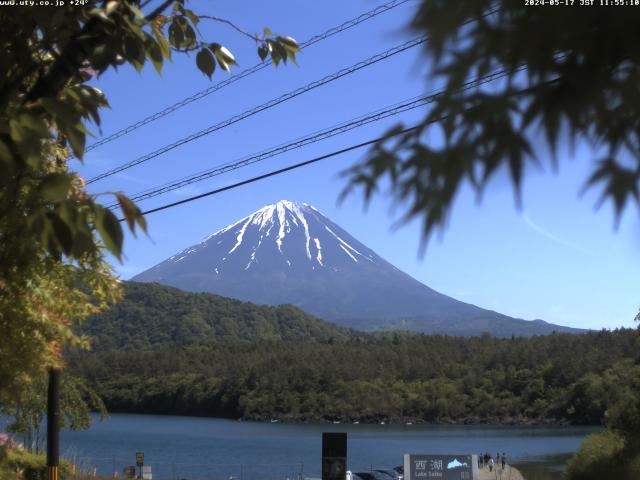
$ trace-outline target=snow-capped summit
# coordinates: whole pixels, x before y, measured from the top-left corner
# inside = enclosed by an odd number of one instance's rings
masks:
[[[190,273],[195,268],[202,268],[220,279],[237,276],[239,269],[252,274],[272,274],[279,270],[286,276],[295,276],[318,269],[328,269],[337,272],[348,267],[350,263],[375,262],[376,254],[352,238],[313,207],[307,204],[282,200],[276,203],[268,205],[230,225],[208,236],[199,243],[186,249],[141,275],[150,276],[161,282],[166,276],[165,271],[171,272],[170,277],[174,276],[176,271],[184,271],[186,265]]]
[[[344,325],[367,330],[397,328],[469,335],[489,331],[507,335],[523,333],[529,325],[537,324],[530,333],[541,333],[550,324],[517,320],[442,295],[397,269],[308,204],[282,200],[266,206],[205,238],[201,241],[135,277],[135,281],[157,282],[190,291],[204,291],[263,304],[293,304],[321,318]],[[503,329],[504,321],[511,325]]]
[[[265,256],[271,256],[274,244],[280,255],[275,257],[276,263],[285,263],[289,269],[339,268],[340,263],[348,259],[354,262],[365,261],[373,261],[374,253],[367,249],[365,254],[345,241],[335,230],[339,230],[315,208],[305,203],[297,203],[286,200],[282,200],[274,204],[270,204],[205,238],[200,245],[209,245],[213,239],[217,245],[227,245],[223,235],[232,230],[234,241],[232,245],[214,268],[218,268],[218,275],[231,262],[237,258],[247,260],[245,269],[255,268],[265,263]],[[195,246],[180,253],[174,260],[179,261],[199,247]],[[325,246],[323,262],[323,242]],[[267,259],[267,263],[272,263],[271,259]]]

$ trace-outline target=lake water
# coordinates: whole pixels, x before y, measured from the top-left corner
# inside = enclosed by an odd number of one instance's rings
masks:
[[[506,452],[508,462],[518,466],[526,475],[527,480],[554,480],[560,478],[563,463],[578,447],[586,435],[597,430],[589,427],[516,427],[496,426],[297,424],[244,422],[208,418],[114,414],[108,420],[95,422],[90,430],[77,432],[65,431],[61,437],[61,453],[87,471],[97,470],[98,475],[111,475],[115,470],[122,476],[123,466],[135,464],[135,452],[144,452],[146,465],[152,466],[153,479],[201,479],[238,480],[297,479],[301,477],[320,477],[321,435],[323,431],[343,431],[348,433],[348,467],[352,472],[401,465],[404,453],[426,453],[476,454],[487,451],[493,454]]]

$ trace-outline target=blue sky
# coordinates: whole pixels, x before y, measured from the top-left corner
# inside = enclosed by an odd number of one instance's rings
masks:
[[[148,216],[150,238],[126,236],[124,262],[113,266],[125,280],[266,204],[285,199],[310,203],[390,262],[436,290],[467,302],[525,319],[541,319],[560,324],[594,329],[634,325],[633,318],[639,307],[637,267],[640,263],[640,230],[636,212],[628,211],[616,231],[610,204],[596,211],[597,191],[578,195],[590,170],[591,148],[579,144],[573,153],[561,148],[559,169],[554,172],[546,161],[544,170],[529,169],[523,189],[523,207],[518,211],[507,175],[499,174],[480,201],[468,187],[459,192],[448,227],[430,240],[425,257],[419,258],[420,228],[418,221],[393,229],[402,209],[394,207],[384,190],[364,211],[361,194],[352,194],[341,205],[336,202],[346,182],[338,173],[364,158],[364,149],[269,179]],[[172,151],[146,163],[90,185],[93,193],[120,191],[132,194],[245,156],[433,90],[437,86],[427,79],[428,68],[417,47]],[[311,47],[299,55],[299,66],[267,68],[128,135],[87,153],[85,165],[76,167],[86,179],[399,44],[415,36],[405,28],[419,2],[412,1]],[[130,67],[103,76],[96,83],[107,95],[112,108],[103,113],[102,133],[106,135],[229,77],[218,69],[211,82],[196,69],[194,59],[175,55],[174,62],[166,66],[160,78],[149,65],[140,76]],[[187,4],[196,11],[229,19],[251,32],[261,32],[266,25],[277,33],[291,35],[301,42],[385,2],[375,1],[276,2],[195,1]],[[410,124],[420,119],[425,110],[416,110],[182,189],[139,204],[143,210],[191,196],[376,137],[400,120]],[[221,23],[201,27],[206,37],[229,47],[240,64],[235,73],[258,62],[254,43]]]

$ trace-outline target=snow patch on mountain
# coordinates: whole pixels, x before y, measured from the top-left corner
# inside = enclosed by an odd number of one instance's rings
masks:
[[[322,259],[322,250],[320,242],[318,238],[314,238],[314,242],[316,246],[317,252],[316,259],[321,266],[323,266]]]

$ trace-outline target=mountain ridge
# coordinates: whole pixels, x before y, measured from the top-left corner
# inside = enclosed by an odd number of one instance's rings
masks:
[[[165,284],[189,291],[202,291],[267,305],[292,304],[313,315],[342,326],[368,331],[399,329],[419,332],[461,335],[478,335],[487,331],[499,336],[542,334],[557,331],[578,331],[563,326],[517,319],[451,298],[432,289],[395,267],[310,205],[283,200],[268,205],[204,238],[200,243],[191,246],[136,276],[132,280]]]
[[[94,351],[129,350],[144,350],[166,345],[183,346],[216,342],[266,342],[275,341],[312,343],[345,342],[367,335],[319,319],[290,305],[276,306],[257,305],[208,293],[186,292],[173,287],[158,284],[127,281],[123,283],[124,291],[123,299],[104,312],[92,316],[80,325],[79,333],[91,336]]]

